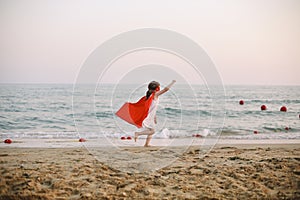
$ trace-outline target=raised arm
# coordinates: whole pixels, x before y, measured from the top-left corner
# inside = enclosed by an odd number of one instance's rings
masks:
[[[163,89],[155,93],[156,96],[159,96],[165,93],[166,92],[175,84],[176,80],[173,80],[172,82]]]

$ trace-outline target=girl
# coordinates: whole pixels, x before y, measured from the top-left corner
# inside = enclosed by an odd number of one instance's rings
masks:
[[[158,97],[168,91],[173,85],[176,81],[174,80],[162,90],[160,90],[160,85],[157,81],[153,81],[148,84],[148,90],[145,97],[146,100],[150,99],[151,103],[146,117],[142,122],[142,126],[144,130],[140,132],[135,132],[134,139],[136,143],[136,141],[140,135],[147,135],[147,138],[144,146],[149,148],[149,144],[153,134],[155,133],[155,124],[157,123],[156,118],[156,113],[159,101]]]

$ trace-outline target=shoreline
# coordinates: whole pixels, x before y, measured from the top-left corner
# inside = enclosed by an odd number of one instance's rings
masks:
[[[100,139],[88,139],[84,142],[79,142],[79,139],[14,139],[11,144],[6,144],[2,141],[0,144],[0,149],[7,148],[78,148],[82,147],[91,148],[96,148],[107,147],[114,148],[137,147],[143,147],[145,139],[139,139],[136,143],[132,140],[127,140],[123,141],[119,139],[107,139],[104,138]],[[151,144],[155,147],[192,147],[190,146],[206,147],[206,146],[210,147],[222,145],[272,145],[281,144],[300,145],[300,139],[260,139],[262,140],[254,139],[234,139],[200,138],[183,138],[181,139],[152,139]]]

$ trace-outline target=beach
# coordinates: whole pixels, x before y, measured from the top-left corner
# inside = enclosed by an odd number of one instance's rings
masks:
[[[276,1],[269,0],[261,1],[124,1],[19,1],[1,0],[0,6],[0,200],[136,200],[179,200],[183,199],[246,200],[258,199],[273,200],[300,200],[300,36],[300,0]]]
[[[101,162],[89,151],[85,147],[69,148],[36,148],[5,146],[0,148],[0,171],[1,175],[0,186],[0,199],[300,199],[300,147],[299,143],[282,144],[218,144],[203,156],[198,146],[191,146],[181,155],[169,165],[154,171],[147,171],[138,173],[121,171],[112,166]],[[125,150],[130,151],[131,155],[137,153],[146,155],[150,152],[154,153],[159,151],[160,147],[130,147],[126,146]],[[163,148],[171,151],[174,147],[170,146]],[[127,157],[128,163],[132,160]],[[144,161],[147,162],[147,156]]]

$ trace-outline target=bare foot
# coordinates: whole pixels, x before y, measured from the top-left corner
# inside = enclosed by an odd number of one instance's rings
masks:
[[[152,145],[144,145],[144,147],[152,147]]]
[[[135,131],[134,138],[135,143],[136,142],[138,137],[138,133],[136,132]]]

